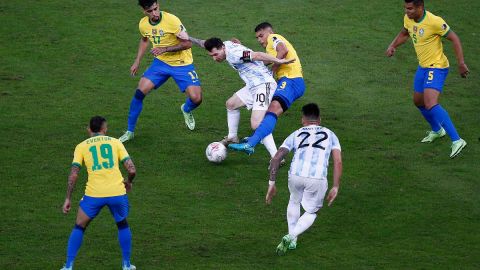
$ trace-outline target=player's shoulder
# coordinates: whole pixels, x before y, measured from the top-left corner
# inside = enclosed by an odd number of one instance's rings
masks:
[[[139,22],[139,26],[141,26],[141,27],[149,24],[149,20],[148,16],[144,16],[146,17],[141,18]]]
[[[175,15],[171,13],[165,12],[167,11],[162,11],[162,20],[163,20],[168,23],[175,23],[180,21],[180,19]]]
[[[433,24],[444,23],[444,19],[443,18],[428,11],[426,11],[426,16],[425,20],[427,24],[428,23]]]
[[[282,36],[282,35],[275,33],[273,33],[268,36],[268,40],[273,42],[280,41],[286,41],[285,37]]]

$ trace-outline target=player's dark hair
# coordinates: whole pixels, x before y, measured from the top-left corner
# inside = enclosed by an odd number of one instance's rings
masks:
[[[405,3],[412,3],[416,6],[422,6],[424,5],[424,1],[422,0],[405,0]]]
[[[155,3],[157,3],[157,0],[139,0],[138,3],[143,9],[147,9],[153,5]]]
[[[313,103],[310,103],[303,106],[302,109],[303,116],[310,120],[315,120],[320,118],[320,110],[317,104]]]
[[[221,49],[223,45],[224,45],[222,40],[218,38],[214,37],[211,38],[206,40],[204,44],[205,49],[210,52],[213,48],[220,49]]]
[[[273,29],[272,25],[270,23],[266,22],[263,22],[259,24],[255,27],[255,32],[257,32],[264,29],[268,28],[272,28]]]
[[[106,120],[104,117],[100,116],[95,116],[91,118],[90,121],[89,127],[92,132],[96,133],[100,131],[103,125],[106,121]]]

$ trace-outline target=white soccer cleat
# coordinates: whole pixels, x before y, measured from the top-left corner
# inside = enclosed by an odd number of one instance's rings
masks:
[[[437,139],[442,137],[446,135],[446,131],[442,128],[440,130],[436,132],[434,131],[427,131],[427,136],[422,139],[421,142],[424,143],[430,143]]]
[[[184,105],[186,104],[182,104],[181,106],[181,110],[183,114],[185,121],[186,126],[191,130],[194,130],[195,128],[195,120],[193,116],[192,112],[187,113],[187,112],[184,111]]]
[[[122,268],[122,270],[136,270],[136,267],[132,264],[130,264],[130,267],[124,265]]]
[[[133,139],[134,137],[134,132],[128,131],[128,130],[118,139],[123,143]]]
[[[59,270],[71,270],[74,268],[72,266],[67,268],[65,265],[62,269]]]

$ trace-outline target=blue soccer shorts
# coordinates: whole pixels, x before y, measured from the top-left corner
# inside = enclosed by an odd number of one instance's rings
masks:
[[[419,93],[423,93],[425,88],[431,88],[436,90],[442,92],[445,81],[449,71],[449,68],[423,68],[419,66],[415,75],[414,82],[414,90]]]
[[[282,107],[283,111],[286,111],[296,99],[300,98],[304,94],[305,90],[305,84],[303,78],[299,77],[297,78],[293,78],[281,77],[277,82],[277,87],[272,99],[278,101]]]
[[[143,76],[153,82],[156,89],[162,85],[166,82],[168,78],[172,77],[175,81],[177,85],[182,93],[190,86],[201,86],[200,81],[196,72],[193,64],[188,65],[184,66],[171,66],[156,58],[155,58],[150,67],[144,72]]]
[[[90,219],[94,219],[100,211],[104,206],[108,206],[109,209],[116,222],[119,222],[127,218],[129,211],[129,203],[127,195],[108,197],[92,197],[84,195],[80,203],[81,208]]]

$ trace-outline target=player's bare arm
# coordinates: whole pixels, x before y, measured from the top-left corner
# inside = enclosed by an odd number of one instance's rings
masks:
[[[386,51],[386,55],[389,57],[393,56],[395,53],[397,47],[405,43],[409,38],[409,34],[407,29],[403,28],[391,43],[388,47]]]
[[[450,31],[446,37],[449,40],[453,43],[453,46],[456,56],[459,69],[459,74],[460,72],[461,77],[466,78],[469,73],[469,69],[465,63],[464,58],[463,51],[460,39],[457,34],[452,31]]]
[[[256,61],[260,61],[277,64],[277,65],[284,64],[288,64],[293,62],[297,59],[291,59],[277,58],[265,53],[261,52],[253,52],[252,55],[252,60]]]
[[[270,172],[269,185],[266,196],[266,204],[271,204],[272,198],[275,196],[276,192],[276,188],[275,183],[277,175],[277,172],[280,166],[281,162],[284,158],[289,152],[288,148],[282,147],[277,151],[277,152],[271,161],[270,166]]]
[[[202,48],[206,48],[204,46],[205,40],[195,38],[190,36],[189,39],[192,43]]]
[[[277,55],[276,58],[279,59],[284,59],[288,53],[289,52],[287,46],[282,42],[276,46]],[[281,64],[275,63],[272,67],[272,71],[274,75]]]
[[[130,191],[132,187],[133,179],[135,178],[136,174],[136,169],[134,164],[132,160],[130,159],[129,159],[125,161],[124,160],[123,164],[128,174],[128,177],[125,182],[124,180],[125,188],[128,190],[126,191]]]
[[[64,214],[66,214],[70,211],[71,207],[71,196],[73,192],[76,182],[78,178],[78,174],[80,169],[78,166],[72,166],[71,169],[67,184],[67,189],[65,201],[62,208]]]
[[[179,38],[178,37],[179,43],[179,44],[173,46],[161,47],[157,47],[152,49],[151,52],[154,56],[157,56],[162,54],[166,52],[175,52],[190,49],[192,46],[192,41]]]
[[[327,197],[328,205],[328,206],[332,206],[331,205],[337,196],[339,188],[341,175],[342,175],[343,166],[342,164],[341,151],[337,149],[333,149],[332,152],[333,161],[334,165],[333,176],[333,186],[330,191]]]
[[[150,42],[149,42],[148,38],[144,37],[143,36],[140,40],[137,54],[136,58],[130,69],[130,70],[132,76],[136,75],[140,62],[148,48]]]

